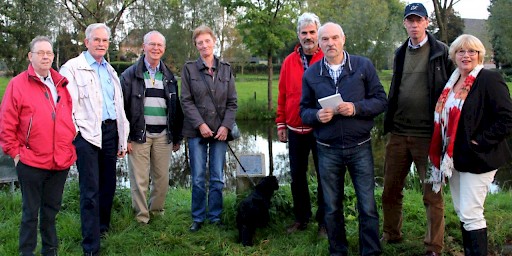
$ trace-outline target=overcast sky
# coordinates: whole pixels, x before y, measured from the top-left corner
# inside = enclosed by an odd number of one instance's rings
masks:
[[[462,18],[483,19],[487,19],[489,15],[487,9],[490,4],[490,0],[459,0],[459,2],[453,6],[456,12],[457,10]],[[432,0],[407,0],[404,2],[409,3],[418,2],[424,4],[430,16],[434,9],[433,7]]]

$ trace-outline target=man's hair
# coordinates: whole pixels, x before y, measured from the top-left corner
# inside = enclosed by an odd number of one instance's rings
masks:
[[[52,44],[52,43],[50,39],[46,36],[37,36],[29,43],[30,51],[33,52],[34,50],[35,44],[39,42],[46,42],[50,43],[51,46]],[[53,46],[52,47],[53,49]]]
[[[326,26],[330,25],[334,25],[335,26],[340,30],[341,34],[341,36],[344,36],[344,32],[342,28],[339,24],[331,22],[328,22],[326,23],[319,28],[318,32],[319,38],[321,38],[323,30],[324,30]]]
[[[155,34],[159,35],[163,40],[165,46],[166,42],[166,40],[163,34],[162,34],[158,31],[155,30],[151,31],[145,34],[143,38],[143,43],[145,44],[149,43],[149,37],[154,34]]]
[[[98,29],[102,28],[106,30],[108,34],[109,39],[111,35],[111,31],[109,27],[104,23],[94,23],[92,24],[91,24],[86,28],[85,33],[86,39],[90,40],[91,38],[92,40],[91,36],[92,32]]]
[[[194,29],[192,37],[195,46],[195,41],[198,36],[202,34],[210,34],[213,40],[216,41],[216,37],[213,32],[211,28],[205,25],[200,25],[200,26],[195,29]]]
[[[315,25],[317,30],[318,30],[321,25],[320,21],[317,15],[316,15],[312,13],[306,12],[299,16],[297,23],[297,34],[299,34],[302,27],[304,26],[311,25]]]

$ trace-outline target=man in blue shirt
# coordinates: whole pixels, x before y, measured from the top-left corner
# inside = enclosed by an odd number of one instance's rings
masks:
[[[76,162],[79,174],[81,222],[83,240],[82,244],[84,255],[98,255],[100,247],[100,237],[110,228],[110,218],[113,199],[116,187],[116,160],[125,156],[127,149],[127,141],[129,130],[129,125],[124,110],[122,89],[116,72],[113,68],[104,58],[108,50],[110,34],[110,30],[104,23],[96,23],[88,26],[85,32],[86,37],[84,41],[87,50],[77,57],[70,60],[61,67],[61,73],[70,81],[67,87],[73,101],[73,121],[79,133],[73,142],[76,148],[78,158]]]

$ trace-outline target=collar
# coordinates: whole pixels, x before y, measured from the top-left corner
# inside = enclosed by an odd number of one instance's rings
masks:
[[[428,40],[428,35],[426,35],[424,39],[417,45],[413,45],[411,40],[409,37],[408,44],[409,48],[413,49],[417,49],[423,46]]]
[[[200,70],[207,69],[208,69],[208,67],[205,62],[200,56],[199,58],[199,63],[201,63],[200,66]],[[218,59],[215,57],[214,56],[213,66],[211,67],[213,70],[217,70],[218,63]]]
[[[48,75],[45,77],[41,75],[36,72],[36,76],[44,83],[48,80],[51,82],[53,81],[52,78],[51,73],[52,72],[48,71]]]
[[[346,63],[347,57],[348,55],[346,51],[344,51],[344,57],[342,63],[341,62],[340,67],[344,67]],[[326,67],[333,70],[334,71],[335,71],[332,67],[331,69],[331,64],[329,64],[325,56],[323,57],[324,59],[324,63],[325,67]]]
[[[347,67],[346,68],[348,69],[347,72],[351,72],[352,70],[351,62],[350,60],[350,56],[347,51],[344,50],[344,59],[341,65],[344,66],[346,65]],[[321,61],[324,63],[320,65],[320,75],[324,75],[323,72],[324,72],[324,68],[328,69],[330,68],[324,56]],[[326,75],[329,75],[328,70]]]
[[[88,51],[85,51],[84,54],[86,60],[89,65],[91,66],[95,63],[97,63],[97,62]],[[101,63],[98,65],[104,66],[106,65],[106,61],[105,58],[102,58]]]
[[[143,59],[146,69],[149,70],[147,71],[152,70],[155,72],[159,70],[160,68],[160,62],[158,62],[157,67],[156,65],[155,69],[152,69],[149,63],[145,58],[145,55]]]

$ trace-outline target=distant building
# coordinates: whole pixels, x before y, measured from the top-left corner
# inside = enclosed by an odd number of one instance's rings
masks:
[[[143,41],[144,31],[140,29],[132,29],[127,35],[119,44],[119,55],[121,60],[134,62],[141,56],[142,52],[142,45]]]
[[[496,68],[493,59],[493,49],[490,38],[489,30],[487,26],[487,20],[481,19],[463,19],[465,27],[463,33],[470,34],[475,36],[481,40],[486,50],[486,55],[484,59],[484,64],[485,68]]]

